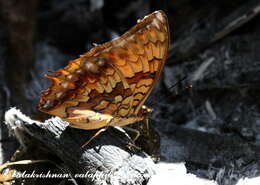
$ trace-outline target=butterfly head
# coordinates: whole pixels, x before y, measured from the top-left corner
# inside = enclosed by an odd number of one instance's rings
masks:
[[[148,106],[143,105],[142,106],[138,114],[139,114],[139,116],[143,115],[144,117],[148,115],[149,113],[153,112],[153,109],[151,108],[146,107]]]

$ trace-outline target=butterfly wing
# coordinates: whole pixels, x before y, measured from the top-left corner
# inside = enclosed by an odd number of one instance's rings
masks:
[[[140,112],[141,108],[154,86],[162,70],[167,53],[169,44],[169,30],[166,15],[161,11],[156,11],[146,17],[122,36],[116,39],[98,46],[81,56],[80,58],[70,62],[65,68],[54,72],[56,76],[46,76],[52,80],[52,85],[44,92],[40,100],[39,109],[40,110],[49,114],[58,116],[65,120],[70,122],[72,126],[84,129],[93,129],[102,127],[108,124],[117,125],[125,125],[143,119],[143,115]]]

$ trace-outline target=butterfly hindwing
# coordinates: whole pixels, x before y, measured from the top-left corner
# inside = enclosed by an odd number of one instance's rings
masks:
[[[159,76],[164,64],[168,50],[169,40],[169,33],[167,19],[165,15],[162,11],[157,11],[147,16],[131,29],[119,38],[95,47],[80,57],[80,58],[70,62],[65,68],[54,72],[56,76],[46,76],[52,80],[52,85],[44,92],[39,105],[40,110],[49,114],[58,116],[71,123],[72,126],[84,129],[93,129],[102,127],[108,124],[117,125],[125,125],[143,119],[141,108],[154,86]]]

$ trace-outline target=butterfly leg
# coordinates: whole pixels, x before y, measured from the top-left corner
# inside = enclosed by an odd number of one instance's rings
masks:
[[[105,132],[108,128],[110,125],[111,127],[112,119],[109,121],[108,121],[104,128],[99,129],[88,141],[81,146],[81,148],[85,147],[87,145],[94,139],[98,136],[103,132]]]
[[[152,127],[151,126],[149,122],[150,121],[148,117],[147,117],[142,121],[143,123],[143,130],[142,128],[143,133],[142,134],[143,138],[140,138],[140,142],[141,140],[143,150],[149,154],[152,158],[155,161],[159,161],[160,157],[160,136],[158,132]]]
[[[144,151],[151,156],[154,161],[158,161],[160,158],[160,137],[158,132],[150,125],[150,121],[147,115],[145,118],[141,121],[135,124],[129,125],[132,129],[138,130],[140,134],[140,137],[136,139],[135,144],[142,148],[143,152]]]
[[[126,126],[124,126],[124,129],[128,131],[129,132],[131,132],[135,134],[135,136],[131,137],[134,143],[137,139],[138,139],[140,135],[140,131],[136,129]]]
[[[103,128],[98,130],[88,141],[81,146],[81,148],[85,147],[87,145],[95,138],[103,132],[107,130],[108,126],[107,126]]]
[[[141,150],[141,148],[135,144],[135,142],[139,137],[141,135],[139,130],[134,128],[132,128],[128,126],[125,126],[123,127],[125,131],[129,134],[133,135],[135,136],[130,136],[131,139],[129,143],[128,141],[127,147],[131,150]]]
[[[135,134],[135,135],[131,137],[134,143],[140,136],[150,137],[150,131],[149,133],[150,128],[149,125],[149,121],[148,117],[145,117],[145,119],[133,125],[125,126],[124,125],[124,129],[134,134]]]

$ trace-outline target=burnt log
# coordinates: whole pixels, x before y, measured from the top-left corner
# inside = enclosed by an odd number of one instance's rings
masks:
[[[50,159],[56,164],[60,159],[65,167],[64,170],[68,171],[72,179],[79,184],[130,184],[143,184],[148,181],[151,176],[155,173],[155,167],[153,161],[148,155],[132,145],[129,145],[130,139],[125,132],[120,129],[112,127],[93,140],[86,146],[82,147],[96,131],[89,131],[77,129],[69,127],[69,123],[65,122],[57,117],[47,120],[43,123],[38,121],[32,120],[21,113],[18,109],[12,108],[5,115],[6,124],[10,130],[16,137],[25,151],[26,152],[31,152],[30,143],[34,143],[34,147],[38,148],[33,150],[41,150],[56,156],[56,160]],[[84,176],[84,174],[98,174],[96,173],[103,174],[98,178],[93,178],[93,176],[88,175]]]
[[[172,46],[169,53],[169,58],[172,62],[167,63],[173,65],[183,61],[195,56],[205,49],[206,49],[216,42],[224,38],[228,35],[244,25],[257,16],[260,12],[260,5],[259,1],[255,0],[251,0],[243,3],[239,3],[234,6],[231,1],[220,1],[213,3],[209,2],[205,2],[195,9],[193,9],[195,5],[185,6],[180,7],[180,12],[184,9],[182,16],[177,17],[177,23],[179,27],[180,26],[177,30],[177,37]]]

